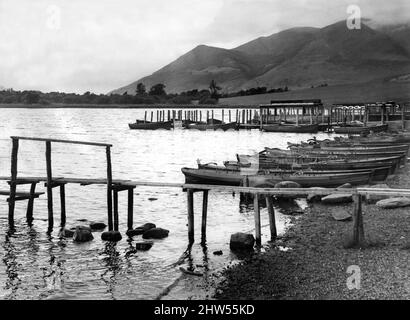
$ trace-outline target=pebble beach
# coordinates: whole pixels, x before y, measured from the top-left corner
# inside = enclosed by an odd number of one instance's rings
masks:
[[[292,217],[292,223],[285,235],[268,244],[264,253],[254,253],[239,264],[228,267],[222,272],[224,279],[216,287],[214,298],[219,299],[273,300],[312,299],[410,299],[410,269],[408,264],[410,260],[410,211],[408,207],[387,210],[379,208],[374,204],[367,204],[364,200],[363,207],[364,231],[367,245],[360,249],[350,249],[346,247],[352,235],[353,221],[336,221],[332,214],[343,212],[353,212],[353,204],[328,205],[321,203],[311,203],[303,215]],[[410,188],[410,170],[407,166],[386,181],[390,188]],[[347,271],[352,266],[359,267],[360,279],[354,288],[348,286],[349,278],[352,274]]]

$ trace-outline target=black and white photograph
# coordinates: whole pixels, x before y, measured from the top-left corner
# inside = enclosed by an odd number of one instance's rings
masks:
[[[257,301],[310,300],[410,300],[410,2],[406,0],[173,0],[0,0],[0,300],[29,300],[146,301],[147,314],[158,319],[237,316],[250,318],[261,313]]]

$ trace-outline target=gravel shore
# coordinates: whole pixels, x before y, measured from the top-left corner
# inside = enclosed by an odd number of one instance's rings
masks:
[[[332,212],[339,210],[353,212],[353,204],[339,205],[325,205],[317,202],[309,207],[304,215],[292,218],[294,223],[285,236],[270,244],[265,253],[253,255],[245,260],[241,264],[226,268],[223,273],[225,280],[216,288],[215,299],[245,299],[249,300],[282,299],[410,299],[410,208],[383,210],[374,205],[363,202],[363,212],[365,236],[369,246],[364,249],[345,249],[344,246],[352,236],[353,221],[340,222],[333,219]],[[410,188],[410,172],[408,167],[386,183],[393,188]],[[347,281],[351,274],[347,272],[348,267],[353,265],[358,266],[361,274],[360,289],[348,289]]]

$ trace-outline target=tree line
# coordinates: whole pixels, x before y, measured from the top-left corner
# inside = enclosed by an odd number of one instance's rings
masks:
[[[173,104],[191,104],[194,100],[201,104],[217,104],[220,98],[277,92],[288,91],[287,86],[284,90],[283,88],[269,90],[265,87],[258,87],[227,94],[220,94],[222,88],[217,85],[216,81],[212,80],[207,89],[200,90],[196,89],[186,91],[176,94],[166,92],[166,86],[161,83],[151,86],[148,90],[143,83],[138,83],[135,92],[125,92],[122,94],[95,94],[88,91],[83,94],[56,92],[42,93],[44,92],[31,90],[17,91],[10,89],[0,91],[0,103],[5,104],[38,104],[47,105],[52,103],[61,104],[95,104],[99,105],[112,104],[158,104],[162,103]]]

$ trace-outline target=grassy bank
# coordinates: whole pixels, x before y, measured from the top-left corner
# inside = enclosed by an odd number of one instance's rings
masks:
[[[350,103],[365,102],[388,101],[395,101],[397,102],[410,101],[410,82],[386,82],[377,81],[369,83],[337,85],[325,87],[311,88],[296,90],[280,93],[274,93],[230,98],[220,99],[219,103],[228,105],[245,104],[261,104],[268,103],[272,100],[310,99],[321,99],[325,105],[331,105],[335,103]]]
[[[352,221],[340,222],[333,219],[331,213],[337,210],[353,211],[353,204],[331,206],[318,203],[311,206],[304,215],[294,219],[295,223],[284,237],[271,244],[265,253],[251,257],[239,265],[228,268],[223,273],[227,279],[217,288],[215,298],[220,299],[410,299],[410,269],[408,264],[410,260],[410,210],[406,208],[390,210],[383,210],[373,205],[363,204],[365,236],[370,245],[365,249],[344,249],[344,245],[352,233]],[[353,264],[359,266],[361,273],[361,289],[349,290],[346,283],[349,276],[346,269]],[[410,170],[406,167],[401,174],[388,182],[392,188],[410,188]],[[282,250],[288,248],[287,252]]]

